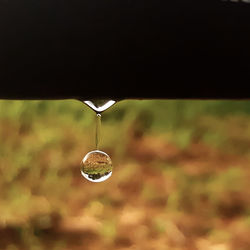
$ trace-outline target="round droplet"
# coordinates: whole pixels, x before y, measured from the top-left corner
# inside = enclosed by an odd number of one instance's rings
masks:
[[[111,159],[107,153],[97,150],[90,152],[86,154],[81,163],[81,174],[88,180],[92,182],[101,182],[107,180],[112,174],[112,163]]]

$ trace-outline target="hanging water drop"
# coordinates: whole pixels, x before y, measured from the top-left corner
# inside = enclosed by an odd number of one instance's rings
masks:
[[[86,154],[81,163],[81,173],[83,177],[92,182],[101,182],[107,180],[112,174],[112,161],[108,154],[104,152],[99,150],[100,139],[101,125],[101,112],[102,112],[110,107],[114,104],[115,104],[115,101],[109,100],[97,100],[95,101],[84,101],[84,103],[88,105],[88,106],[96,112],[96,125],[95,142],[96,150],[90,152]]]
[[[92,182],[101,182],[107,180],[112,174],[112,163],[111,159],[107,153],[97,150],[87,153],[86,155],[83,159],[81,165],[81,174],[88,180]]]

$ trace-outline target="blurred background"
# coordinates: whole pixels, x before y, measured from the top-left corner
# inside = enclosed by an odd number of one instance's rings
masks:
[[[80,101],[72,100],[63,101],[0,101],[0,250],[40,250],[121,249],[132,250],[136,249],[153,250],[250,250],[250,101],[160,100],[122,100],[103,113],[100,149],[109,154],[113,161],[113,175],[107,181],[100,183],[90,183],[80,175],[80,162],[87,152],[95,148],[95,113]]]

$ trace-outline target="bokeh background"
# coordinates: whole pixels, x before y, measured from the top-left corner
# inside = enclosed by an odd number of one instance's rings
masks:
[[[0,101],[0,250],[81,250],[118,249],[135,250],[139,249],[150,250],[250,250],[250,101],[160,100],[122,100],[103,113],[100,149],[108,153],[112,158],[114,167],[112,177],[103,183],[91,183],[81,176],[79,168],[83,156],[89,151],[94,149],[95,113],[82,103],[76,100],[54,101]]]

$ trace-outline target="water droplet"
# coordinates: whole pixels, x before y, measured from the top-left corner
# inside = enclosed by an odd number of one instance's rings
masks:
[[[111,159],[108,154],[99,150],[95,150],[86,154],[81,163],[81,174],[88,180],[92,182],[101,182],[107,180],[112,174],[112,163]]]
[[[83,102],[87,105],[93,110],[98,113],[100,113],[106,110],[116,103],[116,101],[112,100],[105,100],[100,99],[96,100],[88,100]]]
[[[90,152],[86,154],[81,163],[81,174],[88,180],[92,182],[101,182],[107,180],[112,174],[112,163],[111,159],[108,154],[104,152],[99,150],[100,135],[101,129],[101,113],[116,103],[116,101],[110,100],[94,100],[90,101],[84,101],[84,103],[88,105],[90,108],[96,112],[96,134],[95,138],[96,146],[96,150]]]

